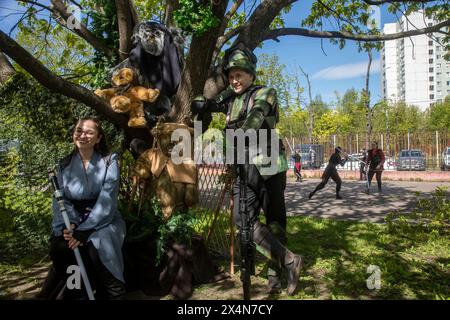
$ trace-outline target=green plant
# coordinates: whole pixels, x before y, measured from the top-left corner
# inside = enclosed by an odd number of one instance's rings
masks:
[[[416,193],[419,200],[416,208],[409,214],[403,214],[398,211],[390,212],[385,218],[389,231],[393,233],[396,232],[400,232],[405,235],[417,238],[428,238],[434,235],[442,235],[449,234],[450,208],[450,203],[447,190],[445,187],[437,187],[431,196],[431,198],[424,197],[420,198],[420,193]]]
[[[198,0],[179,0],[179,9],[174,12],[174,19],[179,27],[183,30],[200,36],[205,32],[212,28],[217,27],[220,21],[217,17],[215,17],[211,9],[211,6],[202,5]]]

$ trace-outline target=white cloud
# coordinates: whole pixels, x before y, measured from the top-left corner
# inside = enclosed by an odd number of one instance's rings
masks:
[[[337,80],[354,78],[366,75],[367,69],[368,61],[364,61],[360,62],[329,67],[321,70],[315,73],[312,77],[312,79]],[[371,74],[375,74],[380,72],[380,59],[376,59],[372,61],[371,68]]]

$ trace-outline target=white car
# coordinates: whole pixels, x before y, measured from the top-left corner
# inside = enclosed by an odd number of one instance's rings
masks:
[[[443,152],[442,155],[441,166],[441,170],[445,171],[446,170],[450,170],[450,147],[446,147]]]

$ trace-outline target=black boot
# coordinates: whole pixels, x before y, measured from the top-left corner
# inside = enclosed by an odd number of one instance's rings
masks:
[[[294,261],[289,264],[285,266],[288,272],[287,273],[288,278],[287,295],[290,296],[294,295],[296,291],[299,277],[301,268],[302,268],[303,260],[301,256],[299,255],[294,255]]]
[[[277,262],[269,261],[268,266],[268,270],[267,274],[268,276],[268,280],[269,294],[273,294],[281,292],[282,287],[281,280],[281,269]],[[285,231],[278,222],[273,222],[267,226],[271,233],[285,246],[287,242],[286,233]]]
[[[275,294],[280,292],[282,288],[281,281],[279,275],[277,271],[276,270],[274,274],[269,273],[274,270],[273,267],[269,267],[268,276],[268,281],[269,293],[271,294]]]
[[[288,249],[271,233],[267,227],[259,222],[256,222],[254,226],[254,242],[264,250],[271,260],[279,266],[285,268],[287,272],[288,287],[287,288],[287,294],[292,295],[295,293],[298,283],[302,259],[300,256],[294,254]]]

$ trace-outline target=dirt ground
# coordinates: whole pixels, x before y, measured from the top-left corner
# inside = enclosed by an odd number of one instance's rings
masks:
[[[4,273],[0,275],[0,299],[6,299],[23,300],[34,299],[36,294],[38,293],[47,274],[50,263],[41,263],[25,270],[17,270]],[[238,300],[242,299],[242,286],[238,272],[228,278],[214,283],[200,285],[196,287],[194,292],[189,300]],[[276,295],[270,295],[267,291],[267,280],[257,275],[252,277],[251,295],[253,300],[276,299],[287,299],[288,297],[282,292]],[[148,296],[140,291],[128,292],[125,299],[130,300],[164,300],[173,299],[171,295],[159,296]]]

